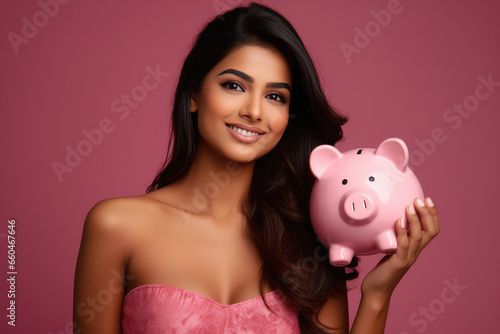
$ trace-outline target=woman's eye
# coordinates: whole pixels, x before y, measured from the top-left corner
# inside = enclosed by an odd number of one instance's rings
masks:
[[[221,84],[221,86],[230,90],[237,91],[245,92],[243,91],[245,91],[241,85],[241,84],[232,81],[228,81]]]
[[[268,94],[267,97],[268,98],[275,101],[282,103],[286,103],[287,101],[284,95],[280,93],[273,92],[273,93]]]

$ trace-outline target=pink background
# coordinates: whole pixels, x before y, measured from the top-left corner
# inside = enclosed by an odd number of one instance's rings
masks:
[[[6,280],[2,277],[0,289],[0,332],[5,333],[70,333],[74,268],[85,215],[94,203],[105,198],[142,194],[162,162],[165,152],[172,93],[183,60],[196,32],[220,10],[242,2],[238,0],[196,1],[74,1],[49,8],[53,17],[39,12],[43,10],[38,1],[26,1],[0,3],[1,101],[1,218],[0,229],[1,277],[7,276],[7,220],[15,217],[17,270],[16,293],[16,327],[7,326],[6,309],[8,301]],[[478,87],[479,101],[475,96],[479,76],[500,83],[499,4],[495,1],[443,1],[403,0],[351,1],[329,0],[268,0],[268,4],[282,12],[298,30],[315,61],[328,96],[333,103],[350,116],[341,150],[359,147],[374,147],[385,138],[396,136],[406,141],[412,154],[411,164],[427,194],[433,198],[440,212],[442,233],[424,252],[394,293],[386,333],[497,333],[500,289],[497,281],[499,220],[497,215],[500,161],[498,153],[500,114],[500,87]],[[67,146],[87,154],[59,179],[51,166],[55,161],[66,165]],[[166,73],[152,91],[141,88],[148,66]],[[123,94],[132,94],[141,100],[127,115],[122,101],[115,102],[122,111],[114,113],[110,105]],[[111,132],[95,137],[97,145],[85,146],[84,130],[91,132],[106,121]],[[38,32],[25,28],[24,33],[31,36],[15,47],[9,40],[9,32],[23,37],[23,24],[35,21],[39,25]],[[361,280],[356,280],[350,293],[351,321],[357,307]],[[390,22],[376,23],[373,13],[389,9],[393,11]],[[380,256],[362,257],[361,277],[374,265]],[[447,109],[464,103],[469,110],[462,116]],[[368,30],[370,41],[355,38],[356,29]],[[341,46],[361,46],[347,58],[342,52]]]

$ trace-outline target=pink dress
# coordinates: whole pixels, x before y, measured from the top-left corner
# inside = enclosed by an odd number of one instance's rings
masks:
[[[276,333],[299,334],[298,314],[282,301],[278,294],[274,291],[269,292],[265,295],[268,305],[275,313],[270,312],[266,307],[261,296],[230,305],[222,304],[200,294],[179,288],[165,285],[150,284],[137,287],[132,290],[125,296],[122,315],[122,329],[124,334],[151,333],[170,333],[225,334]]]

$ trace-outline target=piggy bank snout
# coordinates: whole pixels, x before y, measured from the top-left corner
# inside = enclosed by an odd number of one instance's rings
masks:
[[[369,191],[363,190],[357,190],[349,193],[344,197],[341,209],[350,222],[354,224],[362,224],[367,223],[373,219],[377,214],[378,209],[378,205],[377,196]]]

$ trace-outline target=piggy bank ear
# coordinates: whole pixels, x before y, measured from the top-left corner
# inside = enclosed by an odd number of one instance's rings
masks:
[[[340,165],[342,161],[342,154],[334,147],[330,145],[320,145],[314,149],[311,153],[309,161],[311,170],[315,177],[319,179],[326,176],[326,170],[333,170],[329,168],[331,167],[341,166]]]
[[[389,138],[384,141],[380,144],[376,150],[375,155],[378,156],[383,157],[391,161],[395,165],[397,169],[404,173],[408,165],[409,159],[409,152],[407,146],[404,141],[398,138]]]

